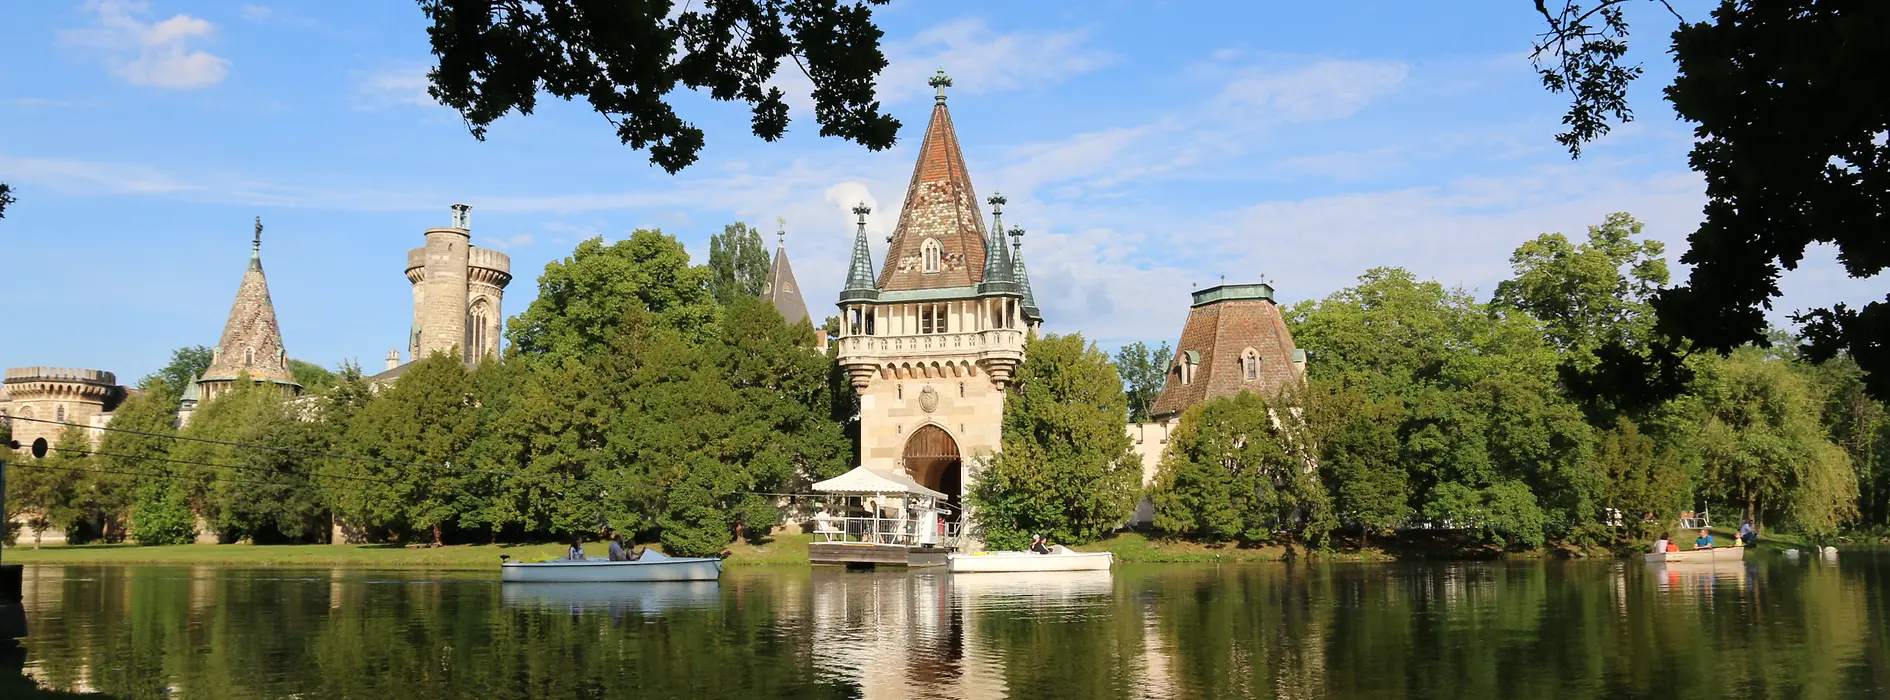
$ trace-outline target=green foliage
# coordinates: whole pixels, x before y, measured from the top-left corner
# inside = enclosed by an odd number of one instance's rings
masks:
[[[292,377],[302,388],[305,393],[318,393],[333,387],[337,380],[335,373],[317,364],[297,359],[291,358],[289,364]]]
[[[186,499],[224,542],[314,541],[325,534],[324,479],[314,476],[320,458],[286,451],[319,452],[328,446],[319,437],[328,427],[323,423],[304,419],[276,385],[238,380],[227,390],[201,403],[180,435],[197,440],[179,441],[171,447],[172,473],[184,482]],[[161,492],[150,499],[164,509],[173,506],[176,496]],[[165,531],[174,534],[182,529],[166,526]]]
[[[444,528],[453,525],[468,505],[477,501],[482,478],[449,468],[474,439],[480,426],[472,420],[476,398],[469,391],[466,369],[459,359],[437,352],[414,363],[393,385],[382,390],[360,408],[348,425],[344,443],[353,448],[350,453],[378,461],[334,460],[333,471],[368,483],[368,488],[336,492],[336,512],[356,523],[410,533],[424,532],[436,544],[442,540]]]
[[[725,225],[723,233],[711,235],[708,267],[710,276],[708,284],[713,297],[722,304],[729,304],[738,296],[758,296],[764,291],[771,264],[769,253],[758,230],[741,222]]]
[[[1467,529],[1484,542],[1502,541],[1511,546],[1519,542],[1538,548],[1545,542],[1548,518],[1538,505],[1534,494],[1527,485],[1516,481],[1505,481],[1480,489],[1454,482],[1442,484],[1434,492],[1423,513],[1436,526]]]
[[[172,352],[171,360],[165,367],[140,380],[140,385],[148,388],[154,380],[162,380],[169,390],[179,395],[186,391],[190,385],[206,371],[213,358],[213,350],[210,346],[197,345],[178,348]]]
[[[474,136],[483,141],[488,125],[511,111],[532,114],[541,91],[566,100],[582,99],[614,125],[623,144],[649,151],[651,162],[674,174],[695,161],[705,141],[703,131],[677,115],[667,98],[679,83],[717,100],[746,102],[752,109],[752,133],[770,142],[783,137],[790,120],[784,91],[772,84],[781,66],[793,66],[811,79],[815,116],[822,136],[838,136],[878,151],[893,146],[900,122],[880,112],[874,81],[887,62],[878,44],[883,32],[872,22],[872,1],[863,3],[739,0],[672,12],[669,4],[597,6],[571,0],[553,0],[530,3],[470,3],[447,0],[420,0],[437,65],[428,73],[432,98],[459,111]]]
[[[1004,414],[1002,452],[987,457],[975,474],[969,496],[975,523],[988,545],[997,549],[1022,549],[1034,534],[1043,534],[1058,542],[1072,545],[1092,541],[1121,525],[1134,509],[1142,471],[1122,423],[1127,411],[1122,381],[1108,357],[1077,334],[1053,335],[1028,340],[1025,360],[1016,371]]]
[[[85,429],[75,426],[63,429],[44,459],[24,459],[9,468],[6,481],[6,519],[10,522],[20,522],[33,531],[33,542],[37,547],[44,530],[58,528],[70,534],[76,530],[84,513],[82,494],[90,478],[98,475],[86,473],[97,468],[89,453],[90,446]]]
[[[1143,343],[1139,341],[1120,347],[1115,357],[1116,366],[1125,383],[1125,393],[1129,408],[1129,422],[1134,423],[1146,422],[1155,401],[1163,388],[1168,364],[1172,356],[1172,350],[1165,341],[1156,349],[1151,350]]]
[[[1603,506],[1619,512],[1624,523],[1637,536],[1648,535],[1648,529],[1661,527],[1672,514],[1685,510],[1689,491],[1688,474],[1674,448],[1659,446],[1655,439],[1642,433],[1637,425],[1625,417],[1619,417],[1616,426],[1599,434],[1594,462],[1604,481],[1598,500]]]
[[[1400,460],[1400,430],[1404,420],[1403,402],[1397,397],[1372,399],[1356,388],[1343,383],[1313,381],[1300,392],[1304,402],[1305,419],[1317,449],[1316,460],[1332,498],[1338,520],[1359,526],[1366,533],[1403,526],[1410,515],[1410,478]]]
[[[1793,371],[1787,360],[1766,358],[1755,349],[1745,349],[1714,363],[1699,387],[1707,417],[1698,438],[1708,493],[1740,506],[1759,523],[1775,519],[1795,531],[1812,536],[1828,536],[1855,514],[1857,481],[1848,453],[1830,442],[1820,423],[1821,406],[1807,383]]]
[[[1517,249],[1509,259],[1516,277],[1498,284],[1492,303],[1520,310],[1541,321],[1551,342],[1565,352],[1588,353],[1609,342],[1638,345],[1645,342],[1654,325],[1649,300],[1669,279],[1661,241],[1636,241],[1644,226],[1627,213],[1609,214],[1602,224],[1589,227],[1588,241],[1573,246],[1563,234],[1542,234]]]
[[[0,218],[4,218],[5,211],[8,206],[17,202],[17,198],[12,193],[10,186],[4,183],[0,183]]]
[[[1307,447],[1308,434],[1302,422],[1302,410],[1289,404],[1272,405],[1249,391],[1189,408],[1173,433],[1150,496],[1155,508],[1155,527],[1171,533],[1223,541],[1268,542],[1282,531],[1293,531],[1306,541],[1321,541],[1332,526],[1330,496],[1318,476],[1316,462]]]
[[[630,306],[649,313],[653,323],[677,330],[685,340],[698,341],[709,333],[718,309],[708,288],[709,270],[691,266],[687,252],[677,240],[658,231],[638,230],[625,240],[606,246],[600,237],[581,242],[571,256],[548,264],[539,279],[538,296],[524,313],[512,320],[507,330],[513,347],[522,355],[554,362],[568,358],[584,358],[604,351],[608,337]]]

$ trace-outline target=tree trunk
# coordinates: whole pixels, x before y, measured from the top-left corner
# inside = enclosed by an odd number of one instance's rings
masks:
[[[431,526],[432,538],[432,542],[431,546],[436,548],[442,546],[442,537],[440,525],[436,523]]]
[[[492,528],[489,533],[489,544],[496,544],[499,531],[497,528]]]

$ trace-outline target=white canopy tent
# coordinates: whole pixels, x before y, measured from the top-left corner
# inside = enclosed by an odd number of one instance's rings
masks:
[[[947,498],[946,494],[922,486],[904,474],[882,472],[861,465],[842,475],[813,484],[812,488],[818,492],[853,495],[909,493],[939,499]]]

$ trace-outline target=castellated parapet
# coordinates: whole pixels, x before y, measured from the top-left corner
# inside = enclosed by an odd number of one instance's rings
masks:
[[[501,252],[471,245],[469,205],[455,204],[452,225],[427,229],[424,246],[408,251],[405,275],[413,286],[414,315],[409,344],[410,362],[437,352],[451,354],[471,363],[498,354],[503,321],[502,302],[504,290],[511,280],[509,256]]]
[[[58,423],[76,424],[93,428],[102,427],[110,418],[110,414],[125,397],[128,391],[118,384],[113,372],[91,369],[36,366],[5,369],[4,376],[5,401],[0,403],[0,415],[36,420],[11,421],[12,437],[26,447],[39,437],[55,444],[67,426]],[[57,421],[47,424],[38,420]]]

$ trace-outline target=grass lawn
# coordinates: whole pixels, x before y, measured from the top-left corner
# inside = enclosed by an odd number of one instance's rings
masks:
[[[516,560],[534,561],[562,556],[567,545],[556,543],[514,545],[455,545],[439,547],[374,545],[302,545],[196,544],[148,547],[131,544],[46,545],[36,551],[29,546],[6,547],[3,558],[8,563],[265,566],[330,568],[345,567],[400,569],[494,569],[504,554]],[[808,565],[807,544],[812,536],[797,534],[778,534],[758,545],[739,543],[730,546],[727,565]],[[608,550],[604,543],[586,543],[587,553],[596,556]]]

